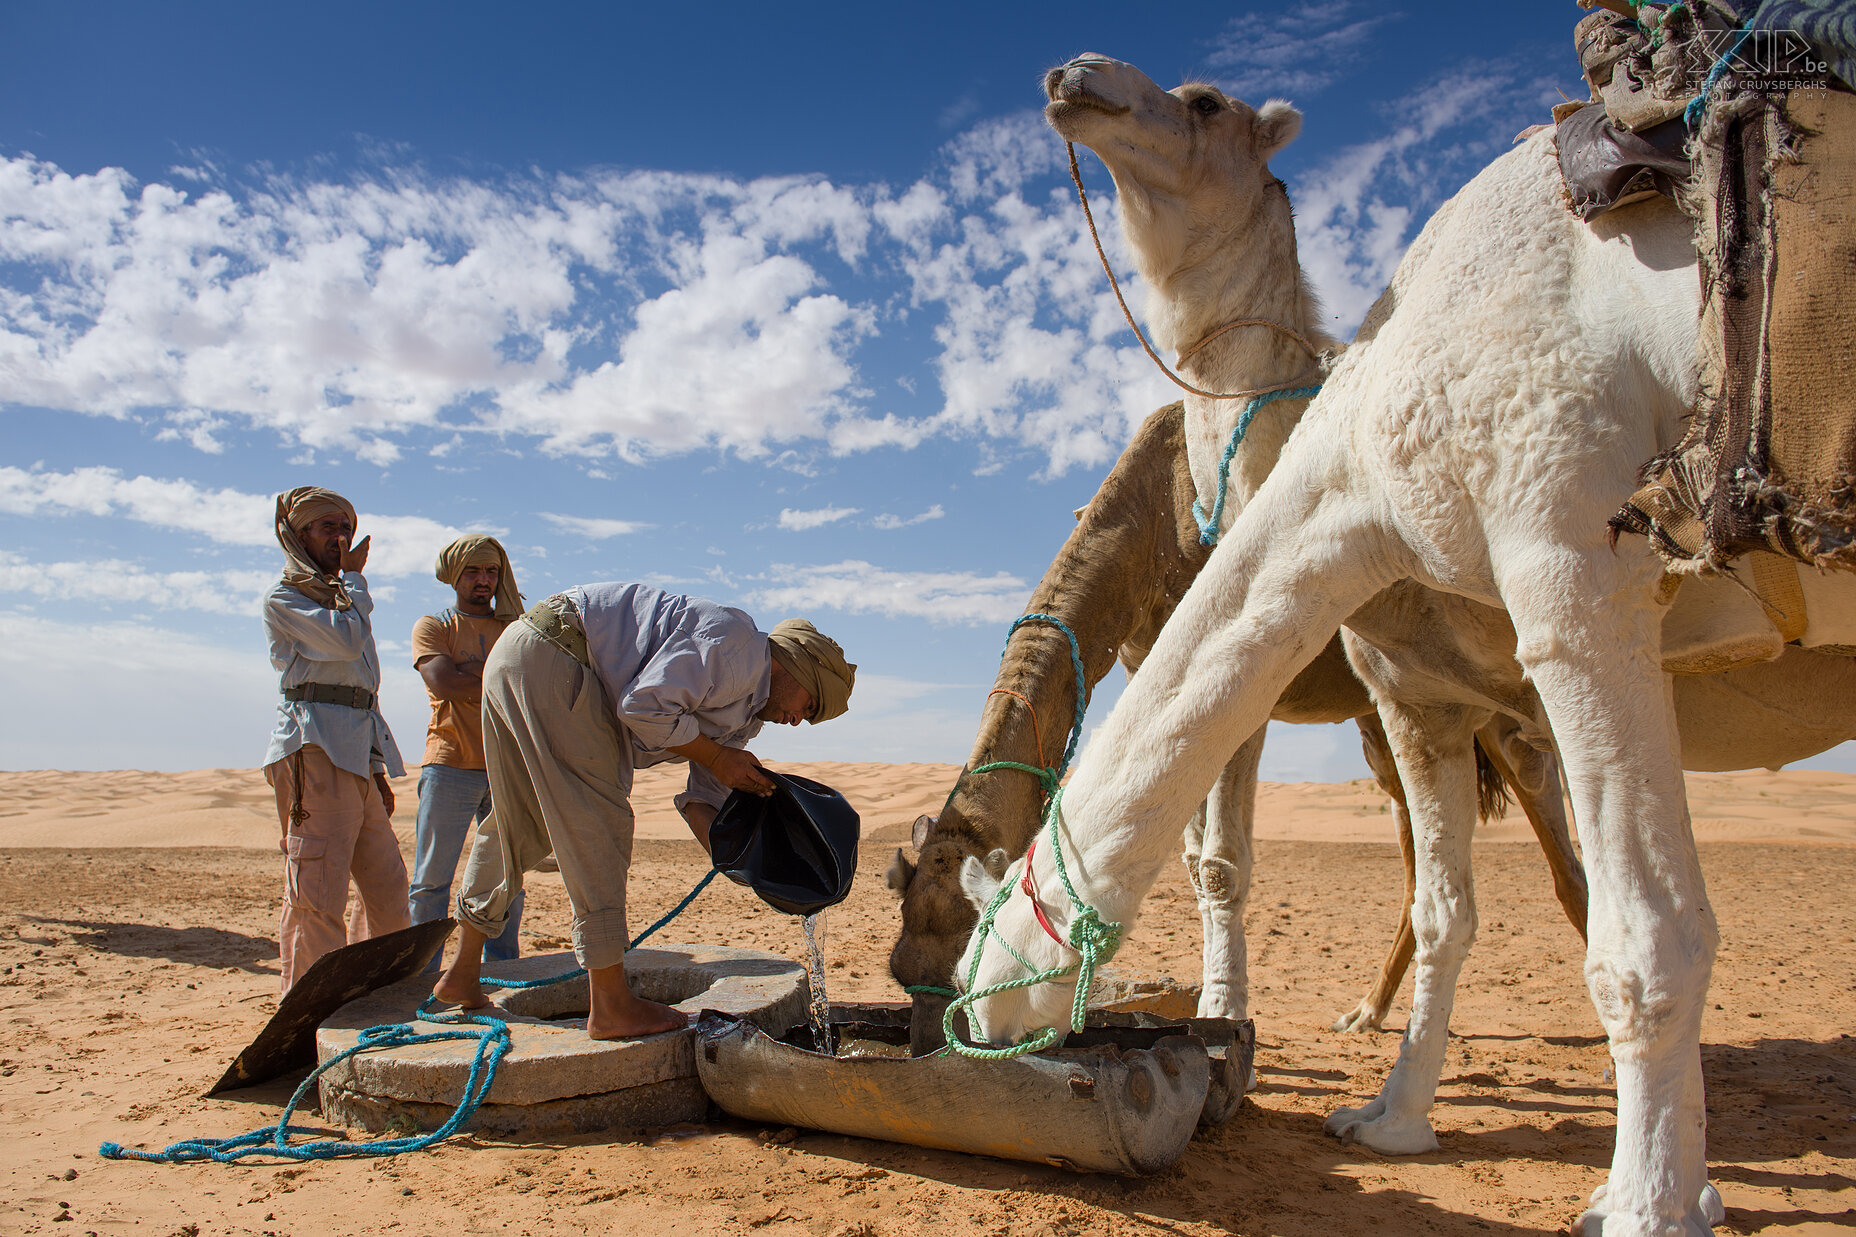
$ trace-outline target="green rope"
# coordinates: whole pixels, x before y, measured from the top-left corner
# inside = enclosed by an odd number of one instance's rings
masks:
[[[1081,1031],[1085,1023],[1088,994],[1098,968],[1113,958],[1124,938],[1123,925],[1102,920],[1098,912],[1084,903],[1074,889],[1063,858],[1061,840],[1061,787],[1053,791],[1046,821],[1057,873],[1073,912],[1067,934],[1069,946],[1080,955],[1076,963],[1039,970],[1014,949],[995,926],[996,917],[1013,891],[1014,881],[1004,881],[983,912],[976,934],[978,942],[966,977],[969,990],[953,998],[943,1016],[943,1030],[949,1049],[959,1054],[983,1060],[1010,1059],[1047,1049],[1060,1041],[1061,1033],[1053,1026],[1042,1027],[1020,1043],[1000,1048],[983,1047],[962,1042],[954,1028],[955,1014],[988,997],[1058,979],[1074,972],[1077,976],[1069,1030]],[[988,937],[994,937],[1031,974],[973,990]]]
[[[418,1033],[415,1023],[387,1024],[362,1029],[355,1045],[317,1066],[295,1090],[275,1123],[245,1134],[227,1138],[195,1138],[172,1143],[158,1152],[144,1152],[107,1141],[100,1145],[99,1154],[105,1158],[167,1163],[210,1161],[229,1164],[249,1155],[265,1155],[298,1161],[387,1156],[425,1149],[450,1137],[470,1118],[493,1087],[498,1066],[512,1048],[507,1022],[494,1016],[439,1012],[434,1008],[436,997],[427,996],[417,1009],[419,1020],[442,1024],[473,1024],[484,1029]],[[322,1074],[363,1051],[445,1041],[477,1039],[478,1043],[461,1099],[450,1117],[435,1130],[421,1135],[359,1143],[337,1138],[292,1144],[289,1136],[317,1133],[314,1129],[291,1125],[290,1121]],[[713,867],[680,903],[631,941],[628,948],[635,948],[686,909],[719,873]],[[494,989],[529,989],[561,983],[586,974],[582,967],[538,980],[481,979],[482,986]]]
[[[1253,397],[1240,414],[1222,454],[1217,471],[1217,483],[1212,512],[1207,518],[1197,498],[1192,503],[1192,513],[1200,531],[1201,545],[1214,546],[1218,543],[1229,478],[1230,467],[1236,450],[1243,440],[1256,413],[1265,405],[1280,399],[1312,397],[1321,390],[1321,383],[1307,386],[1265,392]]]
[[[995,761],[972,768],[969,773],[978,774],[1003,769],[1022,771],[1038,778],[1044,794],[1048,796],[1056,790],[1059,784],[1057,770],[1013,761]]]

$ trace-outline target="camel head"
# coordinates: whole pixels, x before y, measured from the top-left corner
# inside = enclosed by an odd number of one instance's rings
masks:
[[[1166,92],[1133,66],[1104,56],[1087,53],[1045,74],[1046,118],[1060,136],[1093,150],[1109,169],[1118,189],[1122,224],[1145,277],[1158,288],[1203,260],[1206,253],[1257,240],[1259,223],[1268,219],[1292,229],[1286,194],[1266,163],[1299,133],[1302,115],[1286,101],[1272,99],[1256,110],[1204,83],[1188,83]]]
[[[982,840],[947,817],[959,810],[951,805],[940,814],[950,827],[937,828],[937,816],[918,816],[911,839],[918,856],[912,863],[899,847],[886,876],[890,889],[900,896],[901,932],[889,958],[892,975],[904,988],[914,986],[951,987],[955,965],[978,918],[963,885],[964,874],[973,869],[999,878],[1011,858],[1004,849],[986,848]]]
[[[1041,927],[1029,899],[1016,889],[1023,872],[1023,861],[1015,861],[996,872],[970,857],[964,862],[959,881],[977,927],[979,915],[1005,885],[1015,887],[993,918],[994,934],[971,934],[956,965],[956,988],[972,991],[1027,977],[1026,962],[1044,971],[1076,962],[1075,952],[1056,943]],[[998,993],[974,1003],[966,1012],[975,1042],[999,1045],[1015,1043],[1040,1027],[1050,1026],[1067,1035],[1077,983],[1075,972],[1068,976]],[[1045,908],[1060,926],[1068,918],[1061,908]]]

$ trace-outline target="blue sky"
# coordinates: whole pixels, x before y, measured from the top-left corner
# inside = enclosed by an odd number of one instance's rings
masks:
[[[16,1],[0,9],[0,570],[0,687],[17,703],[0,722],[0,766],[176,768],[256,764],[275,696],[255,604],[276,569],[269,496],[311,482],[349,494],[371,534],[387,712],[406,750],[420,747],[425,701],[405,651],[412,621],[450,599],[429,573],[435,549],[463,529],[502,536],[531,599],[591,579],[637,578],[739,604],[765,621],[807,613],[861,664],[855,721],[768,735],[755,747],[767,759],[963,760],[1006,628],[1133,427],[1170,395],[1118,320],[1039,108],[1042,70],[1086,49],[1133,61],[1165,85],[1202,77],[1254,102],[1282,94],[1306,112],[1305,134],[1275,161],[1296,202],[1302,256],[1341,333],[1349,333],[1430,211],[1577,82],[1570,3],[1488,6],[1460,24],[1376,4],[788,6],[394,4],[87,6]],[[1265,776],[1323,780],[1363,774],[1351,727],[1276,727]],[[1085,154],[1094,193],[1111,202],[1107,175]],[[1091,710],[1099,719],[1120,688],[1115,674]]]

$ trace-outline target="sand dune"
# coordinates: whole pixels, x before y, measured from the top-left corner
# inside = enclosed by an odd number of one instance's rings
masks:
[[[277,825],[271,790],[258,769],[205,769],[171,773],[139,771],[75,772],[52,771],[0,772],[0,847],[182,847],[215,846],[276,848]],[[1688,785],[1697,838],[1704,841],[1788,841],[1856,843],[1856,773],[1755,770],[1724,774],[1689,774]],[[1262,784],[1256,835],[1261,838],[1323,842],[1385,842],[1394,840],[1394,825],[1384,798],[1369,780],[1340,783]],[[774,766],[821,781],[843,792],[863,816],[866,837],[900,840],[917,814],[938,812],[959,773],[954,765],[817,762]],[[680,840],[689,834],[670,802],[683,784],[683,766],[664,765],[638,773],[633,799],[639,839]],[[1517,807],[1502,820],[1481,827],[1477,840],[1532,842],[1532,831]],[[402,806],[394,820],[403,833],[411,828],[417,771],[394,783]]]

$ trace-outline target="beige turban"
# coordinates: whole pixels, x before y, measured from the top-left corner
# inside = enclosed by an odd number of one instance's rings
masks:
[[[775,626],[769,635],[771,653],[783,668],[806,689],[818,706],[810,720],[814,724],[837,717],[846,711],[853,687],[856,665],[847,662],[840,646],[804,619],[788,619]]]
[[[282,581],[317,601],[326,608],[346,610],[353,604],[339,573],[329,576],[311,559],[298,533],[326,515],[344,514],[353,525],[358,520],[351,502],[334,492],[320,487],[305,486],[278,495],[275,519],[276,536],[287,558]]]
[[[469,566],[497,566],[500,574],[495,597],[494,617],[510,621],[521,616],[523,599],[517,588],[506,553],[496,538],[480,534],[471,534],[459,538],[439,552],[435,565],[435,575],[440,582],[454,586],[462,571]]]

